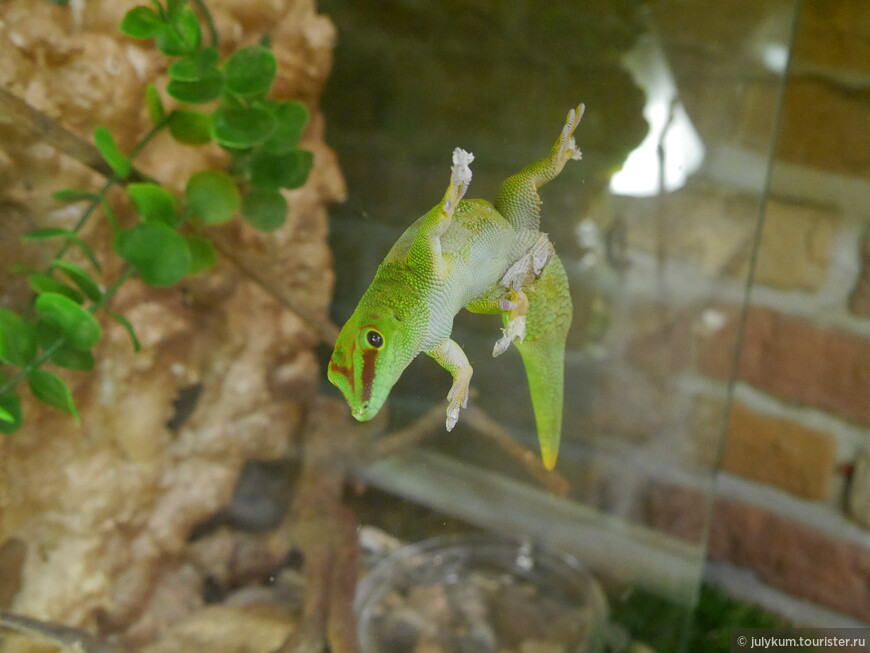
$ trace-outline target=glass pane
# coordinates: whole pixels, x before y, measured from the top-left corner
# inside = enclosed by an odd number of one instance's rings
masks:
[[[451,151],[458,146],[475,153],[469,197],[492,200],[502,180],[547,154],[571,107],[584,101],[587,110],[575,135],[583,156],[542,189],[542,223],[567,271],[574,313],[565,356],[565,399],[561,451],[554,473],[535,467],[502,436],[538,455],[536,428],[523,361],[514,349],[495,359],[490,355],[502,327],[497,316],[459,312],[452,332],[474,368],[472,404],[449,434],[440,426],[418,446],[362,471],[368,481],[386,490],[490,530],[534,537],[556,550],[573,554],[592,569],[606,590],[614,621],[663,650],[677,650],[697,594],[704,557],[707,510],[722,433],[738,330],[765,198],[769,164],[796,9],[795,0],[671,0],[648,5],[633,1],[475,3],[472,7],[419,1],[320,3],[340,28],[334,72],[324,102],[330,144],[336,149],[348,183],[348,202],[333,208],[331,223],[337,280],[333,317],[339,325],[350,315],[390,247],[410,224],[439,202],[448,183]],[[434,408],[443,411],[450,378],[432,359],[422,355],[405,370],[388,401],[389,430],[404,427]]]

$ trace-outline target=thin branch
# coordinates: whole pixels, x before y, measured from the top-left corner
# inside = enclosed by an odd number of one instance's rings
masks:
[[[559,496],[566,496],[571,487],[566,478],[557,472],[548,470],[544,467],[538,455],[523,446],[503,427],[483,410],[472,405],[466,410],[464,417],[472,428],[481,435],[491,440],[515,460],[533,477],[553,493]]]
[[[570,483],[558,472],[547,470],[536,453],[523,446],[503,427],[482,409],[471,405],[461,416],[476,434],[491,441],[517,462],[526,472],[555,495],[566,496],[570,489]],[[378,439],[371,447],[367,458],[369,463],[397,454],[435,434],[444,423],[444,408],[440,404],[433,407],[408,426]]]
[[[15,128],[27,135],[39,138],[61,152],[77,160],[107,178],[111,178],[114,174],[111,168],[102,157],[98,149],[92,144],[64,127],[50,117],[7,90],[0,86],[0,122],[12,123]],[[142,181],[146,178],[135,169],[127,181]]]
[[[120,653],[120,649],[109,646],[81,630],[57,624],[41,621],[28,617],[0,611],[0,628],[5,628],[30,637],[47,641],[65,650],[77,653]]]
[[[8,91],[0,87],[0,121],[11,122],[24,133],[41,139],[60,151],[111,180],[122,184],[139,181],[155,181],[135,170],[126,180],[118,180],[95,146],[65,128],[48,116]],[[261,287],[287,309],[298,315],[319,338],[323,343],[332,346],[338,335],[338,328],[328,320],[318,320],[299,308],[294,301],[284,293],[275,288],[266,275],[244,261],[234,253],[232,246],[223,241],[214,233],[209,233],[215,247],[245,275]],[[130,155],[135,156],[163,125],[162,123],[151,129]]]
[[[248,263],[234,251],[233,246],[221,235],[211,230],[208,234],[216,250],[238,268],[241,272],[264,290],[286,309],[296,314],[319,338],[322,343],[332,347],[337,339],[339,331],[335,324],[327,319],[318,320],[299,307],[297,303],[286,294],[275,287],[274,283],[267,277],[267,273]]]

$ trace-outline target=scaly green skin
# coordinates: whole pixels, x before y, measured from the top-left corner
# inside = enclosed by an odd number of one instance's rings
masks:
[[[539,187],[556,177],[570,158],[580,158],[572,135],[584,111],[582,105],[569,113],[567,121],[549,155],[507,179],[500,188],[494,205],[482,200],[462,200],[472,175],[468,165],[474,157],[457,148],[450,183],[442,201],[408,228],[387,255],[351,317],[342,329],[329,364],[328,379],[342,391],[355,418],[363,422],[376,416],[402,372],[419,353],[425,352],[451,373],[454,382],[448,395],[447,430],[455,426],[460,408],[466,406],[472,369],[462,349],[450,338],[454,316],[463,308],[479,313],[502,313],[505,330],[504,344],[512,340],[522,357],[529,381],[543,461],[548,470],[555,466],[561,433],[564,386],[564,349],[572,312],[566,272],[539,227]],[[548,259],[532,258],[542,244],[549,250]],[[512,273],[518,267],[528,272]]]

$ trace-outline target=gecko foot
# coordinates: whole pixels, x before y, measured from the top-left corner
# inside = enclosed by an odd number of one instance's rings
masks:
[[[558,156],[560,161],[566,161],[570,159],[578,160],[582,158],[582,153],[577,147],[573,135],[582,118],[585,111],[585,104],[581,103],[576,110],[572,108],[568,113],[565,124],[562,130],[560,138],[560,146]]]
[[[524,255],[509,267],[500,281],[501,286],[520,289],[534,277],[538,277],[554,252],[553,246],[546,234],[541,234],[538,239]]]
[[[522,343],[526,334],[526,315],[518,315],[508,322],[507,328],[502,329],[502,337],[496,342],[492,353],[493,357],[497,357],[506,351],[512,342],[518,339]]]
[[[465,194],[472,178],[472,174],[470,166],[474,159],[473,154],[457,147],[453,152],[450,184],[445,194],[444,201],[444,210],[450,214],[454,211],[459,202]]]
[[[520,290],[511,286],[509,299],[499,299],[499,306],[504,310],[510,311],[506,328],[502,328],[502,337],[495,343],[492,355],[496,357],[504,353],[513,341],[518,339],[522,343],[526,334],[526,316],[529,304],[527,296]]]
[[[451,431],[457,422],[459,417],[460,409],[467,407],[472,370],[469,366],[467,370],[463,369],[458,372],[447,396],[448,405],[446,423],[446,430]]]

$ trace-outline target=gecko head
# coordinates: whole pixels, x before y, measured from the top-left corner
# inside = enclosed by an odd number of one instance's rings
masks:
[[[341,330],[328,366],[328,378],[343,394],[355,419],[362,421],[370,420],[377,414],[389,395],[391,389],[413,357],[406,354],[409,350],[404,334],[401,318],[391,312],[386,315],[364,311],[358,308]]]

